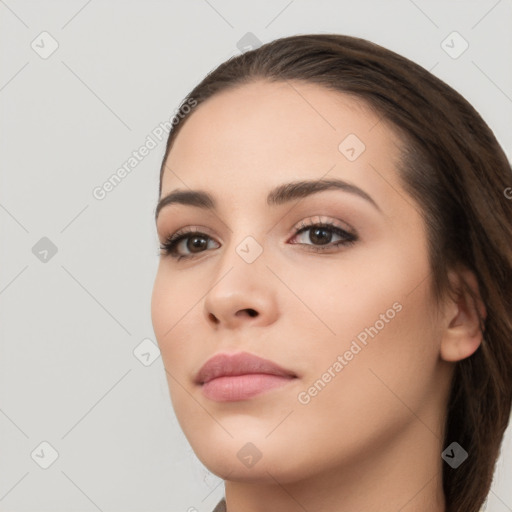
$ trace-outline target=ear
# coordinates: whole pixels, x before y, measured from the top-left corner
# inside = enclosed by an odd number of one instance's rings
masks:
[[[481,298],[478,283],[475,274],[466,268],[449,271],[449,278],[455,293],[450,295],[445,304],[446,323],[442,337],[440,350],[442,359],[455,362],[471,356],[479,347],[483,339],[483,323],[487,316],[486,308]]]

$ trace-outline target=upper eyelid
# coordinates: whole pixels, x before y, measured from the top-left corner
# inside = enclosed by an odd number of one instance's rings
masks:
[[[327,216],[318,215],[301,220],[293,229],[295,232],[303,227],[308,228],[313,227],[317,225],[327,225],[331,227],[335,227],[340,229],[351,233],[355,233],[356,231],[350,224],[345,221],[339,219],[335,219]]]
[[[295,223],[291,229],[294,230],[298,229],[302,223],[306,223],[307,225],[322,224],[341,224],[339,227],[348,231],[355,231],[351,224],[346,221],[336,218],[327,214],[318,214],[310,216],[306,216]],[[168,234],[173,234],[183,230],[187,231],[187,232],[192,230],[197,231],[205,230],[205,234],[210,234],[208,231],[212,232],[212,229],[192,223],[192,224],[176,229],[169,230],[164,225],[160,230],[157,224],[157,232],[159,235],[162,231],[163,236],[168,236]],[[275,228],[276,224],[273,224],[271,230]],[[281,223],[284,219],[282,218],[277,224]],[[227,228],[227,230],[232,233],[231,229]]]
[[[174,230],[163,230],[162,237],[165,239],[172,236],[176,236],[192,234],[197,233],[203,233],[213,238],[216,236],[211,233],[213,231],[206,227],[201,226],[192,224],[194,225],[185,226],[181,228]]]
[[[351,234],[357,234],[357,232],[346,222],[326,216],[316,215],[301,220],[297,223],[295,223],[288,236],[294,236],[302,229],[308,229],[314,227],[319,224],[327,225],[330,227],[335,227]],[[162,237],[165,241],[170,237],[176,237],[189,234],[200,233],[207,235],[212,239],[216,239],[216,235],[213,234],[211,229],[201,226],[193,224],[174,230],[169,230],[168,233],[164,232]]]

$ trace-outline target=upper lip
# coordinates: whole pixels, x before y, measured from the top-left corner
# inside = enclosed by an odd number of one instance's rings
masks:
[[[225,376],[233,376],[249,374],[268,374],[286,377],[298,377],[292,372],[283,368],[272,361],[257,356],[246,352],[232,354],[222,353],[215,355],[206,362],[197,373],[195,381],[198,384],[203,384],[218,377]]]

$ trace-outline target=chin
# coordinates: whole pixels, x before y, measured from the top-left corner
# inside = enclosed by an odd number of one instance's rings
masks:
[[[243,436],[230,437],[224,430],[219,429],[219,437],[209,438],[197,430],[189,441],[197,457],[210,472],[223,479],[242,482],[263,483],[275,484],[275,478],[282,484],[304,479],[308,470],[316,471],[315,463],[312,459],[312,454],[307,452],[307,443],[298,443],[306,448],[304,453],[296,453],[295,448],[298,444],[292,440],[288,443],[282,441],[286,439],[293,440],[293,436],[284,435],[267,438],[268,429],[263,432],[253,432],[238,430],[232,432],[244,432]]]

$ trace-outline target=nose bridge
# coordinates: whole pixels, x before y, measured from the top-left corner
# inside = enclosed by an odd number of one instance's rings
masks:
[[[229,285],[234,287],[232,292],[240,291],[254,288],[262,279],[264,274],[268,271],[265,266],[266,255],[264,249],[263,234],[257,235],[253,235],[254,231],[234,229],[231,234],[231,239],[224,247],[219,258],[217,273],[215,282],[218,282],[217,287],[223,282],[233,282]]]
[[[244,267],[244,265],[238,265],[243,262],[249,271],[255,263],[261,260],[264,252],[265,239],[265,226],[261,216],[252,211],[248,211],[245,215],[237,217],[237,221],[233,223],[230,231],[229,240],[221,257],[223,261],[222,265],[228,264]],[[240,206],[237,205],[235,210],[239,210]]]
[[[228,324],[242,321],[239,312],[246,309],[250,316],[258,316],[260,322],[270,319],[277,309],[274,303],[276,298],[268,281],[271,277],[270,273],[266,266],[267,259],[262,238],[264,234],[263,226],[257,222],[240,222],[233,227],[229,241],[223,247],[217,261],[217,266],[214,278],[210,288],[205,297],[205,312],[209,318],[216,318],[217,322],[223,322]]]

